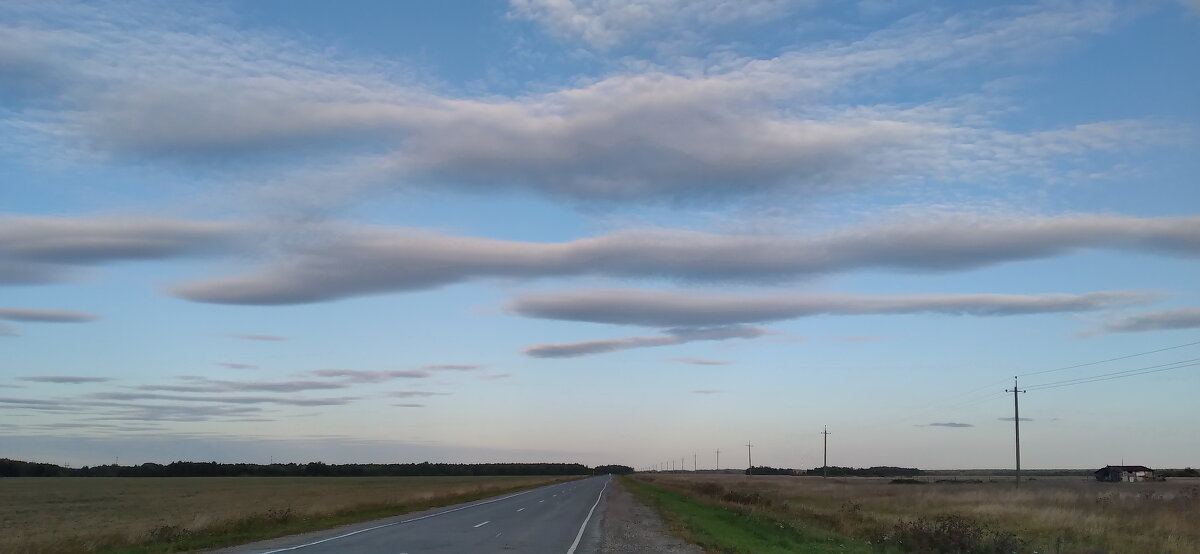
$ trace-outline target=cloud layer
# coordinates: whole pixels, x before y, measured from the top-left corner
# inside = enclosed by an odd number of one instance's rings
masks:
[[[1091,249],[1113,249],[1191,257],[1200,256],[1200,217],[1144,218],[1103,215],[1071,215],[1037,218],[998,218],[964,215],[854,227],[809,237],[729,235],[660,230],[636,230],[560,243],[536,243],[449,236],[399,229],[372,229],[343,235],[304,249],[285,260],[244,275],[189,282],[172,288],[172,294],[198,302],[265,305],[311,303],[363,295],[420,290],[479,278],[496,277],[531,278],[594,275],[713,282],[739,281],[756,283],[792,280],[820,274],[867,269],[911,271],[955,271],[1014,261],[1042,258]]]
[[[519,297],[510,303],[509,308],[514,314],[547,319],[655,327],[699,327],[760,323],[821,315],[901,314],[926,313],[962,316],[1001,316],[1089,311],[1141,303],[1154,296],[1140,292],[1117,291],[1080,294],[1009,295],[1003,294],[939,294],[896,296],[813,294],[725,295],[616,289],[532,294]]]
[[[0,285],[49,283],[60,281],[70,276],[79,267],[126,261],[163,259],[229,251],[244,234],[246,228],[228,223],[146,218],[64,218],[0,216]]]
[[[751,339],[767,334],[767,330],[749,326],[728,326],[712,328],[685,328],[668,330],[666,334],[655,336],[640,336],[566,343],[540,344],[527,347],[522,351],[527,355],[540,358],[565,358],[612,352],[629,349],[676,345],[699,341],[714,341],[734,339]]]
[[[1138,121],[1101,121],[1063,128],[1018,133],[1003,131],[969,102],[936,101],[909,107],[831,102],[829,96],[855,97],[863,81],[877,87],[898,71],[948,72],[964,65],[1040,58],[1077,38],[1105,30],[1123,15],[1111,4],[1068,4],[961,12],[953,18],[917,17],[817,48],[791,48],[767,58],[723,54],[712,59],[614,69],[601,78],[572,79],[571,85],[481,98],[443,93],[385,62],[339,59],[328,52],[285,37],[239,31],[205,16],[201,10],[72,6],[42,11],[18,5],[1,12],[7,73],[0,81],[15,96],[38,89],[36,109],[14,110],[15,126],[66,149],[155,163],[205,165],[216,159],[252,159],[268,165],[280,152],[303,155],[313,163],[281,177],[290,191],[326,197],[387,184],[484,189],[519,188],[573,201],[704,200],[785,191],[802,196],[850,188],[887,186],[926,178],[985,179],[1014,174],[1056,174],[1054,166],[1096,152],[1117,152],[1147,143],[1169,143],[1173,134]],[[680,20],[707,25],[769,20],[794,4],[774,0],[634,3],[618,1],[575,3],[522,0],[513,3],[512,14],[600,46],[620,42],[626,34]],[[334,172],[312,184],[311,176],[318,167]]]
[[[25,322],[62,323],[78,323],[92,321],[98,319],[96,315],[83,312],[63,310],[54,310],[0,307],[0,320]]]
[[[1101,333],[1122,333],[1177,329],[1187,329],[1200,328],[1200,308],[1192,307],[1184,307],[1136,314],[1127,316],[1107,322],[1096,332]]]

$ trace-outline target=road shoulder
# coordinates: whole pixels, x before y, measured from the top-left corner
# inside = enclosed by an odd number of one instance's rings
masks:
[[[602,539],[598,550],[600,554],[635,553],[653,552],[667,554],[703,554],[704,550],[670,534],[664,521],[655,511],[638,500],[626,490],[620,479],[615,479],[610,483],[602,525]]]

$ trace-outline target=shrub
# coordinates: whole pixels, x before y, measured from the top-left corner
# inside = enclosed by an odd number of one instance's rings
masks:
[[[1006,531],[996,531],[963,517],[954,515],[943,515],[932,518],[924,518],[898,523],[890,534],[883,534],[875,538],[872,542],[882,547],[893,544],[906,551],[914,552],[948,554],[1008,554],[1021,551],[1024,542],[1014,534]]]

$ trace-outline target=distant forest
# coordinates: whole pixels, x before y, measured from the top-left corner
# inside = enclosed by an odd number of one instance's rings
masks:
[[[496,463],[476,464],[420,463],[394,464],[327,464],[322,462],[261,464],[225,464],[213,462],[187,462],[179,461],[168,464],[147,463],[133,466],[106,465],[77,468],[67,468],[53,464],[29,462],[0,458],[0,477],[236,477],[240,476],[285,477],[317,476],[330,477],[401,476],[484,476],[567,475],[616,474],[633,472],[631,467],[616,465],[599,466],[594,469],[580,464],[552,463]]]
[[[828,466],[828,475],[832,476],[887,477],[908,477],[922,475],[922,470],[915,468],[907,468],[887,466],[878,466],[867,468],[856,468]],[[806,470],[787,468],[777,468],[766,466],[755,466],[745,471],[747,474],[762,475],[800,475],[805,474],[814,475],[821,475],[825,472],[825,468],[821,467]]]

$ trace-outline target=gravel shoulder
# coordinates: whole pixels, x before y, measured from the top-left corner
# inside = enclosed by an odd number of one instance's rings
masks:
[[[651,508],[640,502],[627,491],[618,479],[613,479],[606,500],[606,508],[602,525],[602,539],[598,550],[600,554],[633,553],[651,552],[669,554],[704,554],[704,550],[670,534],[662,518]]]

